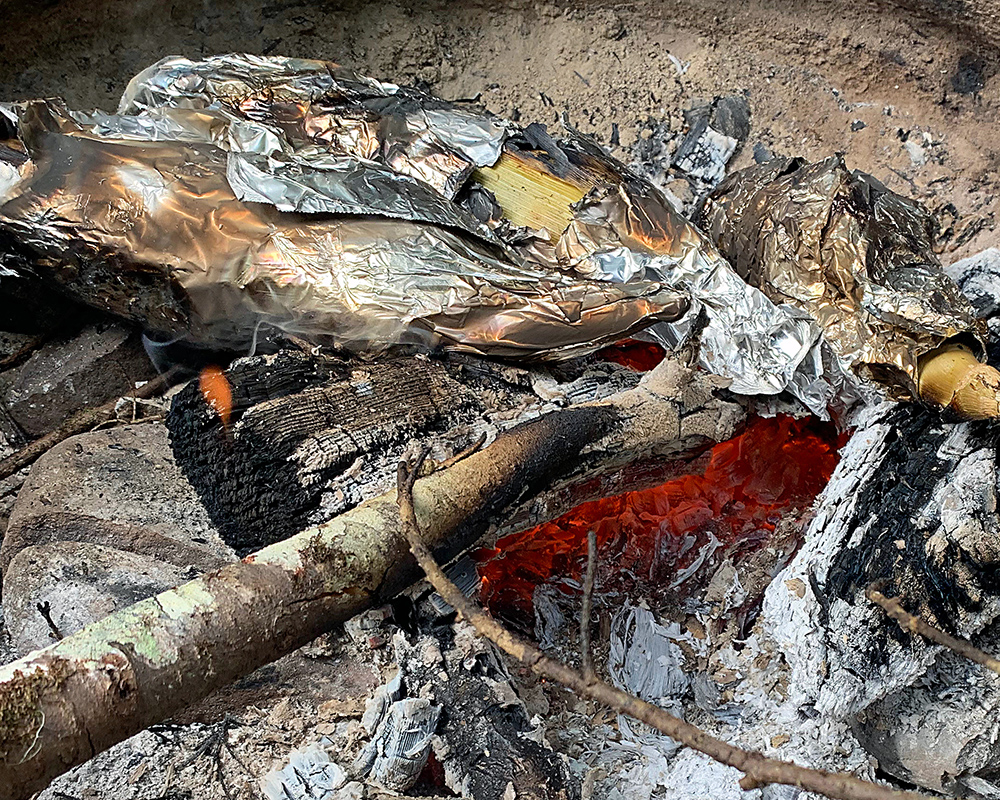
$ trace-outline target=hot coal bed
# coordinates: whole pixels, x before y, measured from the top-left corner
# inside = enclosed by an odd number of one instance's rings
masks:
[[[64,2],[38,12],[52,27],[0,0],[12,23],[0,42],[9,69],[0,86],[0,507],[3,634],[0,673],[0,798],[383,798],[786,798],[814,795],[794,785],[740,780],[742,773],[537,674],[474,632],[417,570],[401,532],[396,497],[399,464],[430,448],[413,491],[417,520],[454,583],[505,627],[575,668],[591,650],[599,678],[743,750],[931,795],[1000,799],[1000,677],[897,623],[871,598],[888,597],[921,620],[993,654],[1000,652],[998,474],[1000,255],[993,244],[996,90],[989,14],[911,4],[767,10],[714,2],[621,8],[597,3],[227,7],[225,3],[157,8]],[[581,625],[581,595],[592,580],[591,614]]]

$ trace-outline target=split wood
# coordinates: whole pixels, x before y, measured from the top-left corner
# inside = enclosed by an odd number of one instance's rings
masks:
[[[1000,675],[1000,660],[977,648],[969,642],[955,637],[931,625],[922,619],[907,612],[902,606],[897,598],[888,598],[876,589],[870,588],[866,594],[870,601],[880,606],[890,618],[896,621],[902,630],[911,634],[918,634],[935,643],[943,646],[968,659]]]
[[[90,430],[112,419],[117,405],[122,398],[116,398],[98,407],[81,411],[68,418],[60,427],[34,441],[0,461],[0,480],[7,478],[23,468],[32,464],[49,450],[70,437]],[[149,399],[159,396],[170,387],[177,373],[172,369],[144,384],[124,399]]]
[[[539,675],[561,684],[580,696],[603,704],[650,726],[680,743],[744,773],[739,783],[745,791],[774,783],[794,786],[838,800],[929,800],[926,795],[894,790],[845,774],[801,767],[795,764],[768,758],[758,752],[741,749],[709,735],[703,730],[597,678],[592,669],[587,675],[543,654],[538,648],[514,635],[470,601],[444,573],[424,539],[414,508],[413,485],[429,450],[423,449],[412,467],[405,461],[400,462],[397,478],[397,495],[402,528],[415,558],[438,593],[484,637]],[[596,548],[588,538],[588,577],[584,584],[593,584],[591,564]],[[581,656],[585,665],[591,663],[589,653],[585,652]],[[590,619],[581,619],[581,624],[587,629]],[[589,637],[583,645],[589,648]]]

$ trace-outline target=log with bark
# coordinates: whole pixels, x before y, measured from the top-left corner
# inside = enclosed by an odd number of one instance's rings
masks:
[[[417,571],[400,528],[394,491],[368,500],[331,520],[196,580],[125,609],[48,648],[0,668],[0,782],[10,798],[27,798],[58,774],[256,668],[300,646],[371,605],[384,602],[417,577]],[[745,415],[741,406],[716,396],[721,382],[669,359],[631,388],[598,401],[555,410],[499,433],[489,446],[418,481],[414,490],[416,510],[428,542],[445,561],[469,547],[513,506],[520,505],[550,488],[587,483],[588,477],[642,458],[683,458],[733,434]],[[549,514],[566,508],[542,505]]]

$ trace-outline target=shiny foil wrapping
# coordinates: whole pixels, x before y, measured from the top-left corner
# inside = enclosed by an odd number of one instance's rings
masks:
[[[243,347],[261,326],[272,326],[317,341],[374,354],[392,345],[439,346],[517,358],[560,358],[581,354],[642,330],[672,346],[693,337],[702,366],[731,380],[734,392],[769,395],[788,389],[818,414],[852,397],[852,378],[830,352],[814,319],[793,304],[779,304],[741,279],[706,237],[672,208],[661,194],[572,130],[564,142],[529,134],[486,113],[363,76],[328,62],[227,54],[199,61],[170,56],[140,73],[128,85],[116,114],[70,111],[54,100],[4,106],[31,160],[1,184],[0,258],[19,265],[27,260],[91,304],[139,321],[152,331],[214,346]],[[566,230],[546,236],[492,229],[468,210],[469,177],[527,139],[554,151],[556,165],[576,158],[595,178]]]
[[[0,250],[30,255],[40,269],[90,303],[138,321],[152,331],[218,347],[245,347],[262,325],[369,354],[390,346],[449,347],[500,356],[561,358],[593,350],[660,321],[680,318],[689,308],[687,296],[657,281],[595,281],[524,260],[447,196],[482,161],[497,158],[507,127],[484,114],[471,112],[413,94],[319,62],[233,56],[198,62],[167,58],[130,82],[119,114],[70,112],[54,101],[37,101],[17,107],[19,133],[32,160],[25,178],[8,190],[0,212]]]
[[[858,375],[878,381],[898,398],[915,397],[918,359],[948,339],[959,338],[982,353],[984,336],[971,304],[943,271],[932,249],[935,226],[929,213],[916,202],[893,193],[868,174],[848,170],[840,156],[812,164],[796,159],[776,159],[731,175],[710,197],[701,212],[701,223],[742,278],[765,293],[772,302],[797,307],[817,321],[838,357]]]

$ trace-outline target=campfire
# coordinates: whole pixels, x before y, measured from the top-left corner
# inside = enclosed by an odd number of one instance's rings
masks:
[[[707,580],[722,559],[745,558],[769,543],[781,521],[791,521],[807,511],[834,471],[840,437],[833,425],[787,417],[755,420],[741,434],[710,449],[703,472],[676,478],[651,488],[586,502],[551,522],[498,539],[494,548],[475,553],[483,583],[480,596],[491,611],[502,616],[533,620],[533,596],[538,587],[556,578],[567,587],[580,585],[587,554],[588,531],[594,530],[601,559],[610,572],[601,583],[601,592],[611,602],[636,596],[653,597],[660,593],[683,599],[700,580]]]
[[[957,65],[924,125],[918,95],[887,93],[881,77],[848,89],[778,88],[773,36],[793,36],[799,24],[749,8],[744,35],[770,50],[723,57],[649,2],[636,7],[466,8],[436,22],[422,63],[379,62],[399,31],[426,30],[390,3],[370,54],[356,20],[341,63],[321,60],[301,41],[209,47],[219,55],[152,57],[116,72],[117,112],[67,77],[64,91],[27,73],[0,92],[0,308],[0,531],[0,800],[87,798],[574,798],[833,797],[1000,797],[1000,548],[997,491],[999,251],[989,248],[994,196],[978,155],[991,147],[993,55],[968,52],[968,30],[989,40],[992,22],[964,10],[931,21],[937,37],[908,44],[927,63]],[[532,58],[562,58],[573,77],[542,91],[527,74],[513,81],[502,62],[530,40]],[[867,10],[844,6],[846,77],[881,35],[863,33]],[[465,50],[492,46],[500,80],[463,91],[482,59]],[[840,121],[852,139],[802,132],[822,116]],[[555,57],[534,38],[536,15],[569,54]],[[465,38],[481,14],[509,39]],[[972,108],[982,116],[960,142],[949,126]],[[917,62],[879,46],[888,71]],[[273,8],[251,16],[302,27]],[[878,22],[898,35],[895,8]],[[795,74],[819,81],[809,58]]]

